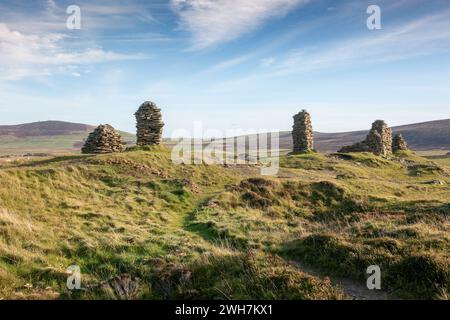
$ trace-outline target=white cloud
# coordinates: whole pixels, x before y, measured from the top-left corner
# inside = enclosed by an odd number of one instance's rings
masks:
[[[40,4],[32,10],[22,9],[17,11],[17,7],[0,1],[0,19],[2,23],[6,23],[11,29],[26,33],[33,32],[59,32],[66,28],[66,20],[68,16],[66,10],[69,4],[76,4],[81,8],[82,20],[82,29],[88,29],[92,33],[100,31],[111,30],[121,30],[138,25],[146,25],[159,23],[153,12],[159,8],[158,4],[153,1],[129,0],[103,1],[79,0],[74,3],[64,1],[48,0],[40,0]]]
[[[235,39],[256,29],[271,18],[283,16],[296,7],[309,1],[310,0],[200,0],[171,0],[171,5],[174,11],[180,17],[180,26],[182,29],[192,33],[192,45],[191,49],[198,50],[215,46]]]
[[[64,48],[63,41],[67,36],[57,33],[47,33],[38,35],[30,34],[26,34],[12,30],[5,24],[0,24],[0,79],[7,80],[16,80],[28,77],[39,76],[46,76],[58,73],[67,73],[78,77],[80,73],[76,70],[78,66],[94,64],[106,62],[139,59],[145,58],[146,56],[138,54],[129,55],[106,51],[101,48],[89,48],[82,51],[75,52]]]
[[[334,67],[338,66],[359,65],[379,63],[401,60],[441,53],[450,52],[450,11],[445,11],[438,14],[423,17],[419,19],[396,26],[388,27],[382,30],[371,31],[367,30],[366,35],[335,42],[335,43],[314,48],[301,49],[292,51],[275,69],[281,74],[286,74]]]
[[[260,66],[263,67],[269,67],[275,63],[276,61],[276,59],[272,57],[268,58],[265,58],[260,60]]]
[[[81,7],[87,25],[100,29],[103,28],[112,28],[116,27],[115,22],[119,20],[123,23],[129,24],[130,23],[136,23],[138,21],[149,24],[157,23],[158,21],[151,12],[152,2],[145,3],[139,3],[136,1],[129,1],[115,4],[108,2],[98,4],[93,2],[87,2],[82,4]]]
[[[250,55],[245,55],[226,60],[220,62],[208,68],[200,73],[201,75],[213,73],[222,71],[239,65],[246,62],[247,61],[253,56],[249,54]]]
[[[435,54],[450,54],[450,9],[437,14],[427,16],[408,22],[393,26],[387,26],[382,30],[371,31],[367,30],[365,34],[357,37],[351,37],[313,47],[306,47],[292,50],[286,54],[278,56],[276,60],[260,61],[266,67],[263,71],[259,70],[244,77],[234,79],[223,82],[217,86],[217,90],[224,90],[228,91],[240,88],[245,84],[254,83],[276,77],[282,77],[294,74],[302,74],[315,71],[344,67],[372,65],[421,57],[431,56]]]

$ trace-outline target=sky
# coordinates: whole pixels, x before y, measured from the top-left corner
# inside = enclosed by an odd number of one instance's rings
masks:
[[[171,137],[181,130],[192,131],[200,122],[204,130],[214,130],[226,136],[229,130],[270,131],[291,129],[294,114],[304,109],[310,111],[315,131],[330,132],[368,129],[374,120],[383,119],[391,126],[425,121],[450,118],[450,0],[188,0],[69,0],[0,0],[0,124],[13,124],[50,120],[59,120],[99,125],[107,122],[119,130],[135,132],[134,113],[142,102],[150,99],[161,107],[165,124],[165,136]],[[80,7],[80,30],[67,28],[67,8],[72,5]],[[366,22],[371,15],[367,10],[371,4],[380,7],[381,29],[369,29]]]

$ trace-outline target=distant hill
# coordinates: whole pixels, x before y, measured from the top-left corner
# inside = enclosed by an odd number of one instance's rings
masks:
[[[37,122],[24,124],[14,125],[8,125],[0,126],[0,136],[12,136],[20,138],[23,137],[50,136],[69,135],[76,133],[84,133],[92,131],[95,127],[90,125],[75,123],[59,121],[43,121],[41,122]]]
[[[40,153],[57,153],[78,152],[87,136],[96,126],[59,121],[43,121],[33,123],[14,125],[0,126],[0,155],[11,154]],[[450,119],[442,120],[393,127],[394,133],[402,133],[412,149],[420,151],[429,150],[450,150]],[[368,131],[360,131],[337,133],[327,133],[315,132],[315,147],[318,151],[327,152],[335,152],[341,147],[363,140],[368,132]],[[292,149],[292,143],[291,132],[280,132],[280,149]],[[121,132],[123,138],[130,145],[136,141],[133,133]],[[169,146],[171,142],[165,141]]]
[[[392,127],[394,134],[401,133],[405,138],[412,149],[420,151],[429,150],[450,150],[450,119],[440,120]],[[360,131],[336,133],[327,133],[315,132],[315,147],[318,151],[327,152],[335,152],[343,146],[350,145],[356,142],[361,141],[366,137],[368,130],[364,131]],[[280,132],[280,147],[283,149],[292,149],[292,138],[290,132]]]
[[[44,121],[38,122],[14,125],[6,125],[0,126],[0,155],[10,154],[41,153],[48,153],[52,154],[59,153],[64,153],[78,151],[81,147],[88,134],[94,130],[95,126],[91,125],[59,121]],[[128,144],[134,142],[134,135],[125,132],[121,132],[124,139]]]

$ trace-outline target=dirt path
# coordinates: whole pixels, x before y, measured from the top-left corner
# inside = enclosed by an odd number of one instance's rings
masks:
[[[321,278],[327,277],[331,279],[332,284],[340,287],[344,293],[351,297],[354,300],[389,300],[388,296],[386,291],[380,290],[369,290],[364,282],[346,278],[329,276],[308,267],[297,261],[290,261],[290,264],[294,266],[302,271],[307,273],[313,276]]]
[[[320,278],[329,277],[332,283],[332,284],[341,288],[343,292],[354,300],[389,300],[386,292],[382,290],[369,290],[364,282],[346,278],[330,276],[305,265],[298,261],[289,261],[289,263],[304,272],[313,276]],[[196,230],[191,224],[195,211],[214,196],[216,194],[208,194],[198,199],[194,205],[183,213],[174,225],[179,227],[196,237],[200,237],[203,241],[210,242],[210,239],[206,239],[204,234],[200,230]]]

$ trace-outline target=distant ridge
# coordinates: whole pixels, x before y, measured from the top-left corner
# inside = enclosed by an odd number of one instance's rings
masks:
[[[61,121],[43,121],[30,123],[14,125],[4,125],[0,126],[0,156],[9,155],[15,155],[35,153],[62,154],[67,153],[79,152],[88,134],[94,130],[95,126],[91,125]],[[135,137],[132,133],[120,132],[123,138],[129,145],[134,143]]]
[[[95,127],[91,125],[59,121],[43,121],[16,125],[6,125],[0,126],[0,154],[22,153],[43,151],[51,153],[71,152],[78,151],[81,147],[85,138]],[[412,149],[420,151],[429,150],[450,150],[450,119],[439,120],[392,127],[394,133],[401,133],[405,138]],[[314,132],[315,149],[322,152],[334,152],[344,146],[363,140],[369,131],[361,131],[334,133],[328,133]],[[291,131],[280,132],[280,148],[290,150],[292,149],[292,142]],[[135,135],[127,132],[120,132],[130,146],[135,142]],[[171,144],[166,140],[167,145]]]
[[[0,126],[0,136],[10,135],[16,137],[27,137],[46,136],[50,136],[67,135],[75,133],[88,132],[94,129],[94,126],[83,124],[60,121],[42,121],[40,122],[36,122],[23,124],[13,125],[4,125]]]
[[[420,151],[427,150],[450,150],[450,119],[439,120],[392,127],[394,134],[401,133],[405,138],[412,149]],[[361,131],[335,133],[326,133],[314,132],[315,146],[316,150],[324,152],[335,152],[343,146],[350,145],[356,142],[363,140],[367,134],[369,130]],[[280,132],[280,147],[284,149],[292,149],[292,139],[290,131]]]

